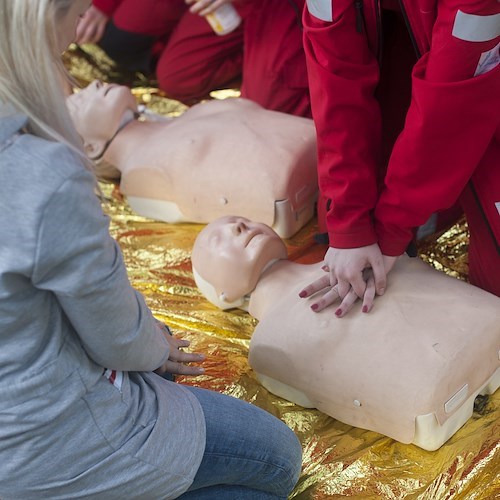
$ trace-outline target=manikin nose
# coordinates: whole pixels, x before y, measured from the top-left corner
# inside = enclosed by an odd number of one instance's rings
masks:
[[[233,226],[233,230],[234,234],[240,234],[249,228],[247,226],[243,221],[237,221]]]
[[[104,86],[103,85],[102,81],[96,79],[90,84],[97,89],[98,89]]]

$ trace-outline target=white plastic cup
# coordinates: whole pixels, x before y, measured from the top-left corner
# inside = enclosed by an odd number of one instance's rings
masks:
[[[211,13],[205,16],[215,33],[219,35],[225,35],[235,30],[241,23],[242,19],[233,5],[229,3],[226,3],[221,6]]]

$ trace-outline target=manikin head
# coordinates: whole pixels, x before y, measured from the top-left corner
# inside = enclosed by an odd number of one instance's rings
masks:
[[[132,118],[137,111],[137,103],[129,88],[123,85],[107,84],[95,80],[85,88],[67,98],[68,108],[76,129],[83,141],[85,150],[88,156],[94,159],[100,157],[109,142],[116,134],[124,123]]]
[[[192,253],[192,262],[195,279],[197,285],[209,301],[223,309],[239,307],[244,304],[246,296],[253,291],[263,271],[276,260],[287,258],[286,246],[278,235],[267,225],[254,222],[242,217],[232,216],[224,216],[210,223],[200,232],[195,242]]]

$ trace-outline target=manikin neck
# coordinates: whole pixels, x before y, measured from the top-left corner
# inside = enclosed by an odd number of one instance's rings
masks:
[[[141,116],[139,112],[135,112],[128,108],[123,115],[118,128],[115,133],[106,143],[103,149],[97,157],[91,158],[93,161],[98,162],[105,157],[107,151],[111,144],[121,131],[128,125],[134,121],[138,121]]]
[[[321,277],[324,273],[321,269],[322,262],[311,264],[303,264],[294,262],[287,259],[280,259],[274,263],[263,272],[255,288],[250,296],[248,307],[248,312],[257,319],[261,319],[269,308],[272,308],[274,303],[286,294],[291,293],[296,293],[297,297],[301,288],[311,282]]]
[[[251,300],[254,293],[255,289],[253,291],[247,294],[241,299],[243,301],[237,307],[242,310],[248,312],[249,310]],[[261,272],[259,280],[257,283],[256,287],[258,287],[259,282],[262,278],[263,275],[267,272],[271,272],[271,268],[281,259],[274,259],[268,262],[264,268]]]
[[[138,162],[145,161],[151,148],[148,147],[149,141],[153,141],[157,140],[157,133],[163,134],[164,127],[168,125],[165,121],[144,119],[144,115],[140,114],[135,114],[132,119],[124,120],[121,126],[117,132],[108,142],[101,156],[101,158],[122,172],[130,165],[136,165]]]

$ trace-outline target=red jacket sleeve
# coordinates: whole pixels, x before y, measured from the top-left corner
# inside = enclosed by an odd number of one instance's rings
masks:
[[[304,45],[306,56],[313,116],[316,125],[318,142],[318,175],[321,194],[332,202],[326,219],[331,247],[346,248],[369,245],[377,241],[371,216],[377,199],[377,173],[381,139],[381,121],[379,108],[374,93],[379,77],[378,61],[371,50],[365,32],[357,32],[355,2],[344,0],[335,0],[334,18],[330,21],[320,20],[305,9],[303,18],[304,30]]]
[[[399,255],[404,251],[415,227],[424,223],[432,213],[452,206],[471,179],[477,187],[484,187],[481,197],[499,187],[484,186],[486,178],[493,178],[492,172],[484,172],[483,159],[493,145],[500,123],[500,81],[499,48],[500,36],[478,40],[468,38],[453,32],[458,7],[444,2],[440,5],[434,27],[431,49],[416,64],[412,73],[412,97],[404,128],[394,146],[385,180],[385,188],[382,192],[375,211],[377,235],[382,252],[388,255]],[[499,11],[499,6],[485,0],[483,8],[476,4],[469,17],[476,23]],[[482,67],[489,55],[492,67]],[[477,25],[473,36],[478,37]]]
[[[112,16],[114,12],[122,2],[124,0],[93,0],[93,5],[98,9],[109,17],[113,17]]]

